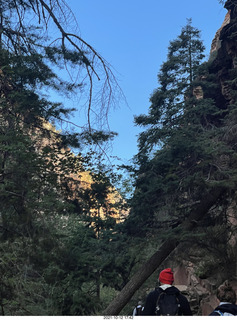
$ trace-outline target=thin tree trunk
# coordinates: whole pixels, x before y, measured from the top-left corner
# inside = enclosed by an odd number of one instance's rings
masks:
[[[131,279],[125,286],[117,296],[103,312],[103,315],[118,315],[119,313],[129,301],[134,294],[140,287],[153,273],[159,266],[179,244],[178,236],[164,242],[159,249],[140,269]],[[215,188],[197,205],[196,209],[192,211],[187,220],[182,223],[175,230],[179,229],[185,231],[190,231],[194,229],[197,221],[202,219],[212,206],[216,203],[220,196],[226,192],[226,189],[222,188]]]

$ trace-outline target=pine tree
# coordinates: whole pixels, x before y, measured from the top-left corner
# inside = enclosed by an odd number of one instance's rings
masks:
[[[180,124],[179,122],[183,115],[186,107],[186,100],[187,96],[194,88],[194,80],[198,74],[198,69],[204,57],[204,47],[202,42],[200,39],[200,31],[191,25],[191,20],[189,20],[186,26],[182,29],[181,33],[176,40],[170,42],[168,49],[167,61],[162,64],[158,77],[159,86],[152,95],[150,99],[151,103],[148,116],[142,115],[135,117],[135,124],[146,127],[146,131],[141,133],[139,137],[139,152],[152,150],[157,146],[162,146],[170,136],[172,130],[175,130]]]
[[[222,115],[210,94],[216,88],[208,69],[208,63],[202,63],[204,47],[200,38],[200,31],[191,26],[191,20],[187,23],[176,40],[170,42],[167,59],[162,65],[158,77],[160,86],[151,97],[151,104],[148,115],[142,115],[135,118],[136,124],[147,128],[139,136],[139,151],[136,157],[138,168],[138,178],[136,182],[136,189],[133,199],[133,208],[131,216],[143,229],[157,227],[164,223],[169,227],[174,227],[182,217],[187,216],[190,209],[209,187],[209,180],[223,180],[223,176],[218,178],[218,174],[211,164],[217,158],[224,152],[228,152],[221,140],[220,120]]]

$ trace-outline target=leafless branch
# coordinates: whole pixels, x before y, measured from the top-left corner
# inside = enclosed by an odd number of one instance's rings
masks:
[[[75,64],[71,70],[64,58],[64,66],[70,78],[70,81],[75,84],[82,80],[84,84],[88,84],[87,97],[87,124],[90,132],[92,130],[92,118],[97,120],[93,124],[97,126],[102,123],[109,128],[108,119],[109,110],[121,98],[126,101],[110,66],[104,58],[86,41],[81,37],[76,20],[72,12],[64,0],[37,0],[35,1],[29,0],[30,20],[26,12],[27,11],[23,6],[19,5],[18,1],[14,0],[16,8],[9,8],[11,17],[12,13],[16,18],[10,26],[3,26],[3,34],[11,46],[15,51],[22,50],[22,47],[26,49],[24,54],[30,54],[36,51],[42,47],[59,45],[61,49],[72,50],[79,53],[82,58],[81,64],[77,64],[78,72],[74,78]],[[33,21],[35,27],[40,26],[44,31],[46,36],[50,36],[49,23],[49,21],[53,21],[53,25],[59,33],[55,34],[54,39],[50,37],[47,40],[48,44],[32,43],[32,39],[27,35],[26,28],[32,20]],[[32,19],[32,13],[38,18],[36,23]],[[81,73],[81,65],[84,66],[84,73]],[[71,30],[76,24],[75,32]],[[70,33],[66,30],[70,28]],[[2,37],[2,43],[5,41]],[[69,20],[72,24],[68,24]],[[71,75],[70,70],[73,72]],[[40,34],[43,35],[42,31]]]

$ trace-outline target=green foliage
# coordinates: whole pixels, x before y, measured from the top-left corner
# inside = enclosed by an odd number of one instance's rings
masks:
[[[64,1],[57,0],[57,6],[53,3],[42,0],[27,1],[17,0],[2,0],[0,5],[1,25],[1,34],[0,39],[1,49],[6,50],[8,54],[16,57],[13,60],[16,72],[12,73],[12,77],[17,83],[32,86],[42,94],[51,94],[52,92],[67,98],[76,93],[82,99],[86,115],[80,122],[85,121],[81,127],[77,126],[78,131],[82,134],[86,131],[93,135],[95,131],[101,132],[106,128],[110,131],[107,122],[108,113],[112,103],[117,102],[122,95],[114,75],[109,65],[97,51],[86,40],[81,37],[77,22],[73,13]],[[66,110],[62,105],[60,108],[60,127],[68,122],[63,115]],[[110,137],[110,132],[103,134]],[[57,114],[55,121],[59,119],[59,115]]]
[[[110,278],[111,284],[107,275],[109,265],[115,268],[120,262],[114,260],[115,251],[110,252],[109,245],[113,237],[115,223],[112,217],[113,207],[107,208],[105,199],[111,187],[109,179],[100,171],[93,173],[94,183],[86,191],[89,196],[89,203],[84,194],[76,200],[72,202],[72,190],[68,189],[69,182],[75,185],[81,183],[72,177],[84,168],[81,156],[76,157],[67,149],[63,149],[66,145],[64,139],[60,140],[60,135],[53,130],[52,126],[44,127],[44,122],[32,116],[25,121],[24,114],[29,115],[26,107],[19,117],[14,107],[17,99],[11,104],[2,96],[1,113],[1,135],[0,139],[1,147],[0,157],[1,165],[1,193],[0,197],[1,205],[0,213],[1,221],[1,286],[0,304],[5,315],[90,315],[96,313],[103,305],[100,299],[100,287],[104,285],[112,288],[120,283],[119,274],[123,274],[122,267]],[[92,216],[91,212],[102,207],[106,207],[109,219]],[[78,202],[81,208],[80,215],[77,209]],[[18,97],[20,103],[20,93]]]
[[[167,140],[176,128],[180,126],[180,122],[187,107],[187,95],[190,95],[194,87],[194,80],[198,74],[198,68],[201,62],[204,57],[203,53],[205,49],[200,38],[200,31],[193,27],[192,28],[191,19],[182,30],[181,33],[176,40],[170,42],[170,45],[168,49],[167,61],[162,64],[160,71],[158,74],[159,88],[155,90],[150,99],[151,103],[148,116],[143,115],[135,118],[136,125],[144,126],[148,129],[139,136],[139,142],[140,152],[149,152],[158,146],[162,146]]]
[[[128,232],[141,236],[153,234],[153,230],[165,228],[171,230],[187,217],[195,204],[215,185],[229,186],[234,184],[236,173],[233,165],[229,171],[228,165],[234,158],[233,145],[228,144],[223,137],[225,123],[230,123],[228,112],[232,112],[230,107],[228,111],[225,104],[220,102],[222,98],[217,93],[219,89],[216,83],[216,78],[209,63],[202,63],[204,47],[200,38],[200,32],[188,22],[176,40],[170,42],[168,50],[167,61],[162,64],[158,77],[159,85],[150,98],[151,104],[148,115],[142,115],[135,118],[136,124],[146,128],[139,136],[139,151],[134,159],[136,164],[138,177],[136,181],[134,196],[131,203],[132,207],[131,214],[126,222]],[[230,182],[230,170],[233,174]],[[132,231],[131,226],[135,225]]]
[[[95,74],[95,70],[91,63],[88,55],[77,47],[73,49],[54,42],[54,46],[47,47],[49,38],[41,36],[43,30],[25,23],[27,15],[33,12],[44,22],[46,9],[38,0],[29,2],[21,1],[3,1],[0,6],[2,27],[1,33],[0,62],[0,205],[0,312],[3,315],[92,315],[99,311],[104,305],[101,299],[101,293],[105,285],[108,291],[113,291],[115,287],[120,288],[129,275],[130,269],[124,271],[122,267],[123,263],[131,264],[130,258],[120,247],[120,254],[113,249],[122,242],[112,214],[119,208],[119,201],[113,205],[107,203],[108,194],[112,194],[112,184],[103,166],[101,157],[94,152],[82,158],[83,147],[105,141],[114,137],[115,133],[93,129],[76,132],[65,130],[58,131],[47,121],[63,121],[74,110],[65,108],[62,104],[49,101],[44,94],[48,90],[56,90],[63,94],[80,89],[82,84],[78,81],[67,81],[62,79],[53,71],[64,67],[66,62],[73,70],[77,65]],[[99,170],[91,172],[94,180],[91,186],[82,188],[79,172],[96,166],[95,157],[101,158]],[[77,157],[68,146],[81,149]],[[103,66],[108,82],[110,73],[104,62]],[[94,214],[102,209],[106,212],[104,217]],[[108,277],[110,266],[114,269],[113,277]],[[20,23],[17,28],[17,23],[19,17]],[[97,56],[94,50],[93,59]]]

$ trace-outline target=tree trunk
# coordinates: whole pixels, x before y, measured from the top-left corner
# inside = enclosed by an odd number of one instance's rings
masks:
[[[143,264],[139,271],[134,275],[117,296],[103,312],[103,315],[118,315],[119,313],[129,301],[134,294],[140,287],[153,273],[159,266],[179,244],[178,236],[174,236],[173,238],[168,240],[163,243],[159,249],[147,262]],[[227,189],[221,188],[216,188],[211,191],[190,214],[187,220],[180,224],[179,227],[175,228],[177,230],[190,231],[194,229],[198,220],[201,220],[211,207],[216,203],[218,199]]]

